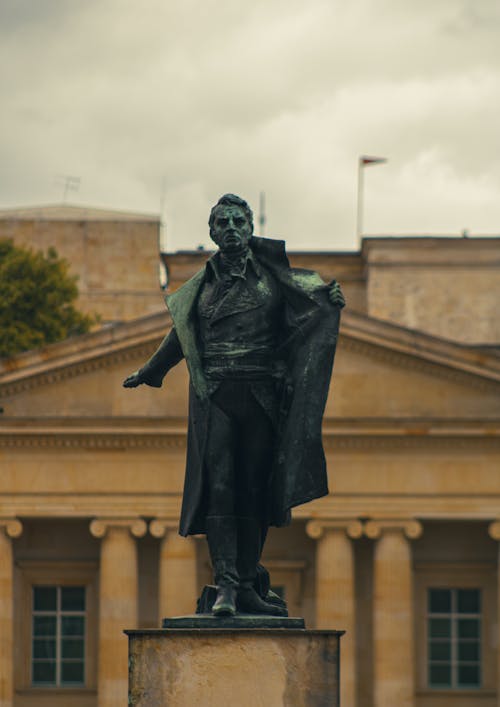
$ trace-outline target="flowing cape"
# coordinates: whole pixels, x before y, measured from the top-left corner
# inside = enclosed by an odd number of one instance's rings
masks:
[[[290,522],[291,508],[328,494],[327,471],[321,436],[322,420],[327,398],[336,347],[341,309],[330,302],[329,289],[316,272],[290,267],[282,241],[253,237],[250,244],[256,257],[279,282],[286,305],[286,320],[283,329],[283,341],[277,354],[286,364],[287,376],[283,385],[282,413],[270,464],[267,507],[269,525],[282,526]],[[190,373],[190,395],[186,471],[179,533],[183,535],[205,533],[204,461],[211,407],[207,382],[203,373],[196,323],[196,300],[205,280],[203,269],[166,299],[174,323],[176,334]]]

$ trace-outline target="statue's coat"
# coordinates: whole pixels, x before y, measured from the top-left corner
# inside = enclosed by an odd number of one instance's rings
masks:
[[[250,245],[258,261],[269,270],[279,283],[286,305],[285,325],[283,329],[283,343],[279,355],[287,365],[289,380],[284,411],[273,455],[267,503],[269,525],[282,526],[290,522],[290,510],[294,507],[328,494],[326,463],[322,443],[321,428],[334,358],[340,318],[340,309],[329,301],[329,288],[314,271],[290,268],[283,241],[252,237]],[[208,384],[203,372],[196,323],[196,304],[198,295],[205,280],[205,270],[202,270],[166,299],[175,327],[142,370],[147,382],[158,386],[168,370],[184,356],[191,376],[186,471],[179,533],[185,535],[205,533],[204,485],[204,460],[211,404],[208,392]]]

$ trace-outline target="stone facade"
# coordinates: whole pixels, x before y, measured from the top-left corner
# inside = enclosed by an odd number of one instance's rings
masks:
[[[367,312],[370,316],[394,322],[406,327],[467,344],[494,345],[500,343],[500,320],[495,303],[500,300],[500,251],[498,238],[369,238],[364,240],[362,252],[367,272]]]
[[[403,273],[401,286],[375,288],[370,259],[378,247],[388,258],[388,239],[372,240],[355,254],[291,254],[295,264],[319,269],[327,280],[334,276],[343,284],[349,304],[343,314],[334,375],[324,421],[324,438],[332,495],[296,509],[291,527],[270,532],[264,558],[274,585],[285,593],[293,614],[305,616],[307,628],[348,630],[342,641],[342,707],[491,707],[500,705],[497,614],[499,605],[498,554],[500,511],[500,360],[494,327],[487,326],[489,304],[478,314],[469,345],[451,335],[457,325],[442,315],[437,294],[434,318],[418,320],[419,332],[397,310],[395,302],[412,281]],[[187,373],[183,362],[169,374],[161,391],[143,386],[133,391],[123,389],[120,382],[152,353],[171,324],[157,290],[157,313],[0,362],[0,564],[0,707],[112,707],[125,701],[127,677],[125,629],[159,627],[161,617],[191,611],[199,587],[211,578],[207,551],[203,538],[180,539],[176,532],[183,483],[187,410]],[[67,685],[58,672],[59,687],[33,684],[34,650],[46,650],[34,631],[33,587],[86,587],[84,673],[83,685]],[[480,593],[480,607],[465,619],[480,628],[479,638],[467,637],[481,671],[477,685],[432,686],[429,596],[432,591]],[[202,265],[207,253],[165,255],[172,290]],[[462,645],[456,631],[472,630],[456,612],[447,618],[453,636],[437,638],[449,648],[455,676]],[[437,268],[454,270],[456,242],[443,240]],[[472,287],[455,288],[456,310],[467,310]],[[500,252],[500,239],[488,240],[489,258]],[[479,260],[471,241],[467,242],[471,263]],[[371,301],[384,291],[389,301]],[[416,243],[408,238],[406,259]],[[62,647],[53,661],[63,664]],[[402,238],[394,246],[405,252]]]
[[[59,255],[67,259],[71,266],[70,272],[78,277],[79,298],[77,305],[82,311],[100,314],[102,324],[133,319],[162,310],[159,274],[159,244],[160,222],[157,216],[69,206],[64,205],[25,209],[0,210],[0,238],[10,238],[18,245],[44,251],[53,246]]]

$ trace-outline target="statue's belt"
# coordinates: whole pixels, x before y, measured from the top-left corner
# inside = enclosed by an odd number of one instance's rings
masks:
[[[265,372],[271,373],[273,366],[273,358],[271,355],[257,354],[232,355],[232,356],[217,354],[219,355],[207,355],[203,356],[203,365],[205,370],[219,369],[222,370],[248,370],[249,368]]]

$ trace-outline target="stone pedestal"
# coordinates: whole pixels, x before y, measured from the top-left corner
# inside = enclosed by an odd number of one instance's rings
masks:
[[[218,707],[236,704],[240,707],[254,707],[259,704],[268,707],[339,707],[340,631],[277,629],[160,629],[126,631],[129,637],[129,707]]]

